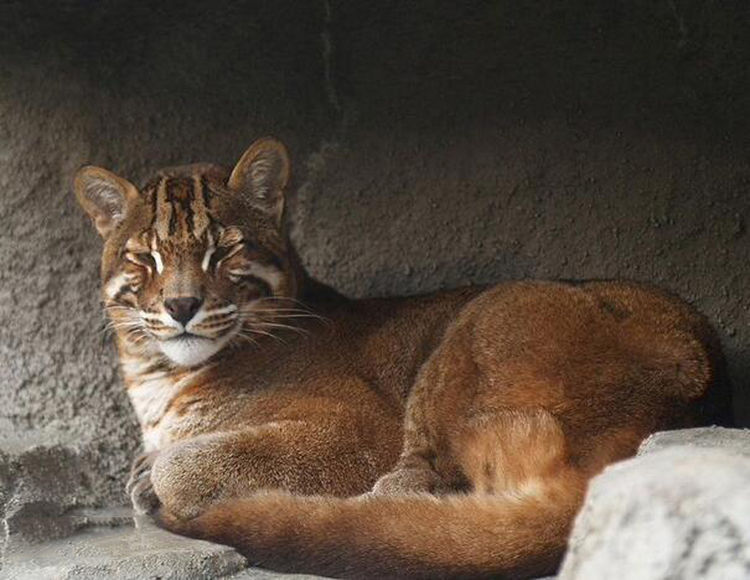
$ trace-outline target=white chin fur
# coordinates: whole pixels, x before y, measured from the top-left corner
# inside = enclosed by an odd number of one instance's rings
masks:
[[[189,338],[176,339],[161,341],[158,344],[163,353],[172,361],[176,364],[182,366],[195,366],[205,361],[220,350],[226,343],[228,339],[218,340],[214,340],[196,337],[187,337]]]

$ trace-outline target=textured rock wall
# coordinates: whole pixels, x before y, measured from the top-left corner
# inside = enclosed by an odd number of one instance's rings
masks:
[[[254,137],[271,132],[288,142],[296,158],[298,193],[292,204],[296,241],[311,273],[353,295],[409,293],[462,284],[522,277],[622,277],[656,281],[684,295],[707,313],[720,330],[728,355],[738,417],[750,422],[750,234],[750,103],[748,7],[745,2],[680,1],[480,2],[228,2],[208,8],[205,3],[167,0],[157,4],[108,0],[104,2],[4,2],[0,8],[0,364],[0,415],[23,427],[45,426],[97,444],[111,459],[102,467],[106,491],[92,495],[92,503],[119,498],[123,467],[137,443],[134,419],[119,386],[110,339],[104,333],[96,292],[99,242],[70,195],[70,178],[80,163],[102,164],[138,181],[162,165],[203,160],[232,163]]]

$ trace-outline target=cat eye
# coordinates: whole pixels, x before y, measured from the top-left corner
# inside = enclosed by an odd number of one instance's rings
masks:
[[[155,250],[148,252],[127,252],[125,255],[126,259],[132,263],[147,268],[151,273],[154,269],[158,273],[162,272],[164,268],[163,262],[160,253]]]
[[[272,289],[268,282],[257,275],[257,272],[253,270],[251,265],[250,269],[239,269],[241,268],[229,269],[227,272],[227,276],[230,281],[244,288],[245,290],[253,292],[259,295],[273,295]]]
[[[250,273],[240,270],[229,270],[227,273],[227,278],[231,281],[235,283],[246,282],[254,282],[258,279]]]
[[[231,246],[218,246],[212,249],[210,256],[208,256],[207,267],[203,269],[206,271],[213,269],[215,273],[223,261],[232,257],[242,250],[246,247],[246,242],[243,241]]]
[[[214,268],[218,267],[219,262],[225,258],[229,252],[230,248],[226,247],[219,246],[219,247],[214,248],[211,254],[209,262],[209,267]]]
[[[217,247],[212,247],[208,249],[204,257],[201,267],[204,272],[208,272],[212,270],[215,272],[218,268],[220,263],[228,254],[230,248],[219,246]]]
[[[137,265],[145,267],[150,270],[155,269],[158,271],[159,269],[155,260],[154,256],[149,252],[128,252],[125,256],[128,261]]]

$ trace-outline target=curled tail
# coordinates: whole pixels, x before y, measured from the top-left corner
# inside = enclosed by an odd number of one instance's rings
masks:
[[[580,490],[571,486],[568,492],[545,498],[472,495],[437,498],[426,495],[400,496],[364,496],[348,499],[294,496],[281,493],[263,494],[213,507],[197,518],[185,521],[162,516],[162,525],[174,532],[234,546],[254,564],[280,571],[293,571],[348,578],[465,578],[494,577],[511,578],[543,575],[554,571],[564,551],[571,524],[580,502]]]
[[[475,487],[480,493],[436,497],[425,494],[394,496],[370,494],[353,498],[304,497],[278,492],[263,493],[213,506],[192,520],[180,520],[162,512],[159,517],[162,525],[173,532],[235,546],[254,564],[281,571],[292,571],[347,578],[514,578],[543,575],[554,572],[564,551],[574,516],[581,504],[586,478],[567,463],[553,465],[563,458],[563,449],[556,446],[550,437],[530,437],[546,444],[536,455],[520,448],[514,466],[503,461],[495,476],[489,477],[501,488],[481,484]],[[503,433],[481,429],[482,438],[498,452],[497,437]],[[528,442],[528,434],[513,420],[516,433]],[[556,425],[550,424],[550,432],[560,443],[562,436]],[[539,421],[532,421],[527,427],[539,427]]]

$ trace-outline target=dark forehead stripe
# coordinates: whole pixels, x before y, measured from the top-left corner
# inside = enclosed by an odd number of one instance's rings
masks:
[[[152,228],[154,227],[157,214],[157,205],[158,199],[157,192],[162,179],[157,177],[147,182],[142,188],[142,194],[150,206],[151,212],[151,222],[148,228]]]
[[[195,199],[194,180],[189,178],[176,177],[168,179],[165,185],[166,199],[172,205],[169,226],[169,233],[171,237],[177,233],[178,221],[182,221],[185,235],[193,233],[194,222],[193,224],[194,213],[192,205]]]
[[[199,178],[199,183],[202,197],[205,208],[208,210],[210,209],[211,201],[211,193],[208,187],[206,178],[203,174]]]
[[[200,238],[212,220],[207,208],[205,187],[199,175],[163,175],[153,187],[152,200],[154,208],[154,217],[152,225],[160,239],[173,238]]]

